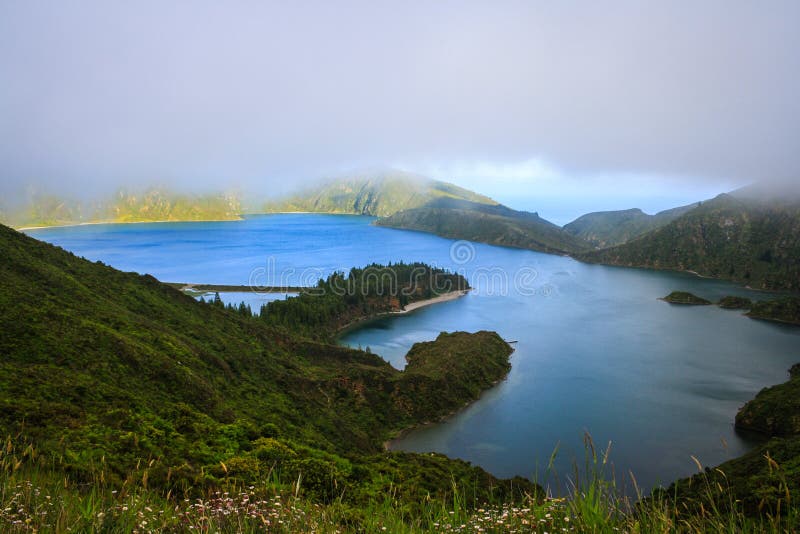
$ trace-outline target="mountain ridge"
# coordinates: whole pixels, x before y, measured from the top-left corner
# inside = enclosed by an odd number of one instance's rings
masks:
[[[696,272],[705,276],[742,283],[759,289],[778,290],[800,290],[800,201],[791,198],[777,199],[762,199],[739,191],[724,193],[702,203],[663,226],[623,244],[599,250],[579,254],[575,257],[584,262],[624,266]]]
[[[660,211],[653,215],[649,215],[638,208],[633,208],[625,210],[605,211],[588,213],[563,226],[564,230],[578,237],[585,239],[597,248],[604,248],[624,243],[663,226],[699,205],[699,202],[687,205]]]
[[[83,224],[119,223],[138,222],[168,222],[226,220],[240,220],[242,211],[241,203],[237,195],[220,193],[198,194],[182,194],[163,188],[154,187],[141,191],[120,190],[108,198],[90,201],[82,201],[61,198],[51,194],[38,194],[31,197],[25,206],[2,212],[0,222],[20,229],[37,227],[64,226]]]
[[[361,174],[327,181],[317,186],[308,188],[287,198],[271,201],[264,205],[262,211],[267,213],[284,212],[309,212],[354,214],[376,216],[387,216],[402,210],[421,206],[437,198],[456,198],[490,205],[498,203],[488,197],[471,191],[451,183],[432,179],[416,174],[397,171]]]
[[[566,232],[560,227],[542,218],[535,212],[517,211],[500,204],[488,205],[453,199],[437,199],[421,207],[400,211],[388,217],[379,218],[375,225],[402,229],[422,231],[453,239],[461,239],[503,246],[508,246],[558,254],[567,254],[585,250],[591,247],[587,242]]]

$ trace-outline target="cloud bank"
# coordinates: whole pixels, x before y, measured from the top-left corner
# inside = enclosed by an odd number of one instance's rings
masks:
[[[550,165],[566,183],[599,182],[612,189],[622,178],[645,191],[655,181],[688,189],[736,186],[755,181],[799,179],[800,162],[800,1],[551,2],[223,2],[196,0],[168,2],[4,2],[0,7],[0,172],[4,194],[34,187],[103,192],[118,186],[159,183],[200,190],[238,187],[261,194],[284,191],[296,183],[366,166],[398,166],[415,171],[441,170],[478,178],[486,170],[484,193],[492,194],[492,179],[526,195]],[[505,168],[509,175],[489,175]]]

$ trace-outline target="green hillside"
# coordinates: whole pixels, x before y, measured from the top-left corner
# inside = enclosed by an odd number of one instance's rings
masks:
[[[501,205],[489,205],[453,199],[441,199],[430,202],[423,207],[401,211],[390,216],[378,219],[376,225],[429,232],[445,237],[534,250],[552,253],[563,254],[586,250],[592,247],[587,242],[570,234],[534,213],[513,210]]]
[[[140,194],[125,192],[119,192],[111,202],[104,208],[113,222],[170,221],[238,220],[242,211],[239,200],[235,196],[218,194],[202,195],[185,195],[157,189],[152,189]]]
[[[265,212],[312,212],[368,215],[381,217],[390,215],[398,211],[418,207],[438,198],[451,198],[492,205],[497,204],[492,199],[446,182],[433,180],[414,174],[394,171],[392,172],[361,175],[334,180],[315,188],[311,188],[289,197],[268,203],[263,207]]]
[[[800,325],[800,297],[784,297],[784,298],[772,300],[755,302],[750,308],[750,310],[747,314],[749,317],[791,324]]]
[[[757,198],[742,191],[735,194],[722,194],[679,217],[663,227],[622,245],[578,255],[578,259],[594,263],[696,272],[704,276],[741,282],[755,288],[800,290],[800,201]]]
[[[564,230],[591,243],[594,247],[603,248],[621,244],[665,225],[694,208],[699,204],[689,205],[662,211],[654,215],[650,215],[637,208],[628,210],[597,212],[587,214],[564,226]]]
[[[103,478],[104,483],[119,485],[145,465],[145,486],[189,494],[233,480],[252,485],[269,473],[279,481],[305,480],[301,490],[309,499],[325,501],[345,495],[345,502],[365,502],[380,497],[382,488],[393,487],[400,506],[412,506],[426,495],[445,496],[455,487],[471,487],[474,503],[493,495],[511,498],[511,485],[465,463],[437,456],[384,453],[382,444],[402,429],[444,416],[476,398],[481,391],[506,375],[511,347],[491,332],[442,334],[436,341],[412,348],[413,356],[406,371],[396,370],[376,355],[311,340],[288,328],[197,301],[151,277],[124,272],[79,257],[0,226],[0,387],[0,433],[23,450],[29,444],[41,458],[57,462],[65,477],[79,484]],[[533,486],[521,479],[513,482],[515,491],[534,491]]]
[[[215,194],[197,195],[177,193],[163,189],[153,188],[142,192],[119,191],[110,198],[91,201],[83,201],[61,198],[54,195],[34,195],[23,206],[6,210],[0,222],[17,228],[36,226],[53,226],[97,222],[195,221],[208,220],[238,220],[242,211],[238,198],[232,195]]]

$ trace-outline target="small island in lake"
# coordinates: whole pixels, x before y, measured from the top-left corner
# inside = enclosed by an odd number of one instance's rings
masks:
[[[688,292],[680,291],[674,291],[661,299],[672,304],[691,305],[710,305],[711,302]]]

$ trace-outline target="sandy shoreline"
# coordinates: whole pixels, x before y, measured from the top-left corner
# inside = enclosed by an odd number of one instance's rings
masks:
[[[457,299],[468,294],[470,290],[457,290],[428,299],[407,304],[404,309],[388,313],[395,314],[402,314],[410,312],[423,307],[448,301]]]
[[[457,290],[425,300],[407,304],[403,310],[391,311],[381,313],[368,317],[359,319],[351,323],[345,325],[338,329],[336,333],[336,338],[340,338],[352,330],[360,327],[365,324],[377,319],[409,313],[423,307],[453,300],[467,295],[472,289],[465,290]]]

